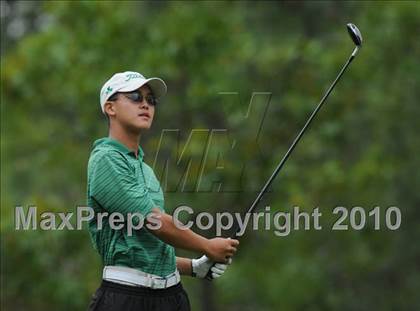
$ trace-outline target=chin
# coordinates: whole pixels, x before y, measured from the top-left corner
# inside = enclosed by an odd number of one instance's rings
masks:
[[[139,124],[136,124],[136,128],[138,128],[140,130],[146,130],[150,129],[151,125],[151,123],[147,122],[143,122]]]
[[[131,131],[138,132],[140,132],[144,130],[149,130],[151,126],[151,123],[147,122],[140,122],[142,123],[127,124],[126,127],[128,129]]]

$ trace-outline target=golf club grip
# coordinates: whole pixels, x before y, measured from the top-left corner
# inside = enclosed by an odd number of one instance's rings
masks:
[[[211,281],[213,280],[212,275],[211,269],[215,266],[216,263],[213,263],[209,269],[205,277],[206,280]]]
[[[209,281],[213,280],[212,273],[211,269],[219,262],[214,262],[210,267],[205,277],[205,279],[209,280]],[[223,264],[227,264],[225,263],[220,263]],[[230,258],[227,259],[230,260]],[[229,264],[231,263],[226,263]]]
[[[212,273],[211,269],[218,263],[216,262],[214,262],[210,267],[205,277],[205,279],[211,281],[213,280]],[[224,264],[226,263],[221,263]]]

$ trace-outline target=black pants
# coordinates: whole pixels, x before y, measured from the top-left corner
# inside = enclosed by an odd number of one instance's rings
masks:
[[[111,282],[103,280],[101,285],[94,294],[88,308],[88,311],[117,311],[121,310],[128,311],[190,311],[190,303],[187,294],[180,283],[166,289],[153,289],[141,287],[135,287]]]

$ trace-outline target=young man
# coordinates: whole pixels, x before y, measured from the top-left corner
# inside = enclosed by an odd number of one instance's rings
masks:
[[[141,310],[178,311],[190,310],[189,300],[180,282],[180,274],[205,278],[209,271],[212,278],[220,277],[226,269],[239,244],[238,240],[219,238],[207,239],[189,230],[178,228],[170,215],[165,213],[163,192],[151,168],[143,160],[143,151],[140,145],[141,134],[151,127],[158,99],[164,95],[167,89],[163,80],[156,78],[147,79],[137,72],[124,72],[113,75],[102,87],[100,97],[102,112],[107,116],[109,123],[109,136],[95,141],[88,165],[88,205],[94,209],[96,215],[107,212],[110,220],[112,213],[119,213],[125,218],[119,224],[123,227],[118,230],[105,219],[94,217],[89,224],[89,231],[94,246],[102,258],[104,266],[102,284],[95,293],[89,306],[89,310],[127,310]],[[159,224],[151,229],[144,226],[130,234],[125,230],[127,217],[139,212],[146,219],[145,224]],[[192,259],[176,257],[174,247],[181,248],[205,254],[200,259]],[[214,262],[218,263],[212,268]]]

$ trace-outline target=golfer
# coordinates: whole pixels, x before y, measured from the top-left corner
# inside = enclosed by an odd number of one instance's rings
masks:
[[[208,274],[213,278],[218,278],[224,273],[239,243],[237,240],[220,238],[207,239],[188,229],[181,229],[176,226],[171,216],[165,212],[163,191],[151,167],[143,161],[144,153],[140,146],[142,134],[151,127],[155,112],[159,105],[158,100],[168,91],[165,82],[158,78],[146,78],[138,72],[127,71],[113,75],[103,86],[100,93],[100,101],[102,112],[107,116],[109,127],[109,136],[94,142],[88,165],[88,186],[87,190],[88,206],[92,207],[96,215],[107,212],[110,220],[112,213],[118,213],[125,217],[138,213],[144,216],[145,225],[154,225],[153,230],[144,225],[130,236],[124,228],[116,229],[109,221],[95,217],[89,222],[89,231],[94,248],[99,252],[104,265],[102,283],[93,296],[88,310],[116,311],[121,310],[129,311],[152,310],[166,311],[173,310],[190,310],[189,299],[180,282],[180,275],[185,275],[203,278]],[[190,250],[204,255],[198,259],[176,257],[174,247]],[[120,227],[124,225],[124,221],[120,221]]]

